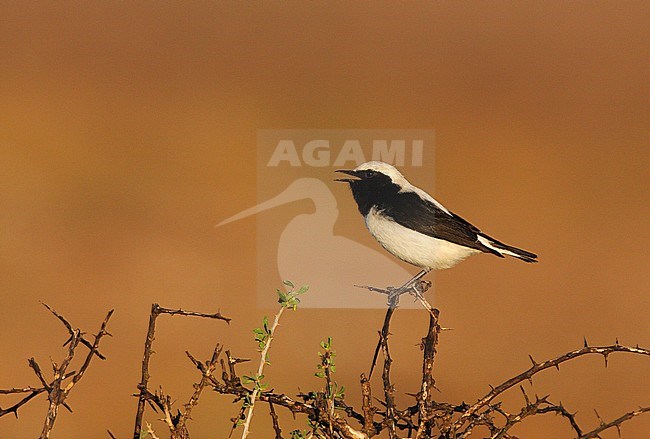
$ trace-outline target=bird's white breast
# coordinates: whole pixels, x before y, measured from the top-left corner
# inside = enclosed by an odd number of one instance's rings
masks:
[[[383,215],[373,207],[365,217],[366,226],[375,239],[388,251],[400,259],[404,261],[423,268],[438,269],[444,269],[452,267],[469,256],[480,252],[480,251],[428,236],[403,226]]]

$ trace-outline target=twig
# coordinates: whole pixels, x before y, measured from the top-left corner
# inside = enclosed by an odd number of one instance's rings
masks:
[[[425,437],[429,428],[429,423],[431,416],[432,390],[435,388],[435,381],[433,377],[433,369],[439,334],[441,330],[438,321],[439,311],[433,308],[429,317],[429,328],[426,337],[422,339],[423,360],[421,389],[417,396],[419,421],[418,429],[414,438],[419,439]]]
[[[362,399],[363,421],[363,427],[362,432],[371,437],[375,431],[373,423],[374,414],[376,413],[377,409],[372,406],[372,402],[371,389],[370,383],[366,377],[365,374],[361,374],[360,380],[361,384],[362,392]]]
[[[198,403],[200,397],[205,387],[209,383],[217,364],[218,358],[223,348],[223,347],[217,344],[214,349],[211,359],[204,364],[197,360],[186,350],[186,354],[195,365],[202,373],[201,381],[194,386],[194,391],[189,401],[185,406],[184,410],[179,417],[175,425],[175,431],[181,431],[185,430],[185,425],[188,419],[190,419],[192,410]]]
[[[27,387],[22,388],[0,389],[0,394],[9,394],[26,393],[41,392],[45,389],[43,388],[37,388],[29,386]]]
[[[15,417],[18,418],[18,409],[27,403],[32,399],[37,396],[41,393],[45,392],[45,388],[39,388],[31,391],[31,393],[13,405],[5,409],[0,409],[0,417],[10,413],[14,413]]]
[[[500,413],[506,417],[506,421],[505,425],[493,433],[489,439],[502,439],[508,437],[508,431],[517,424],[521,423],[525,418],[539,414],[550,413],[556,413],[564,416],[568,416],[572,425],[578,434],[581,434],[580,428],[578,427],[573,415],[569,414],[563,406],[553,404],[548,401],[548,395],[543,397],[537,397],[532,402],[521,385],[520,388],[524,396],[526,404],[517,414],[508,414],[501,410]]]
[[[51,312],[55,316],[61,321],[68,330],[72,338],[72,336],[74,331],[71,324],[64,317],[51,307],[47,304],[43,302],[40,303]],[[89,349],[92,349],[92,343],[85,339],[82,333],[82,337],[80,339],[80,343],[84,345]],[[106,360],[106,357],[98,351],[94,352],[101,360]],[[65,347],[72,339],[68,339],[64,344]]]
[[[399,288],[388,287],[384,289],[371,286],[361,285],[355,285],[356,287],[366,289],[373,292],[388,295],[388,307],[378,342],[375,349],[368,377],[371,378],[373,373],[381,346],[381,340],[388,337],[390,321],[399,304],[399,299],[401,295],[408,293],[413,294],[416,298],[431,315],[433,307],[424,299],[424,294],[431,286],[431,282],[427,281],[420,281],[420,278],[427,274],[429,270],[423,270],[410,280]]]
[[[282,305],[275,317],[273,323],[269,330],[270,331],[269,336],[260,354],[260,360],[255,378],[255,386],[250,396],[250,400],[243,426],[242,439],[244,439],[248,436],[251,421],[254,409],[254,405],[261,389],[261,385],[260,381],[263,374],[264,366],[266,365],[268,352],[281,316],[286,308]]]
[[[134,432],[133,439],[140,439],[143,414],[144,414],[145,402],[147,401],[148,383],[150,376],[148,369],[151,355],[152,355],[152,345],[154,340],[156,319],[160,313],[160,306],[156,303],[152,303],[147,335],[145,343],[145,347],[142,364],[141,375],[141,380],[138,386],[139,391],[139,397]]]
[[[269,392],[262,392],[257,397],[257,401],[271,402],[275,406],[281,406],[288,410],[294,414],[305,414],[312,420],[317,423],[324,425],[329,421],[329,417],[324,416],[322,411],[316,405],[305,402],[298,401],[284,394]],[[241,386],[239,379],[233,371],[231,376],[222,376],[223,383],[212,377],[212,384],[215,391],[222,394],[227,394],[236,396],[237,400],[242,399],[251,394],[253,391]],[[345,438],[367,439],[369,435],[351,428],[343,418],[335,414],[332,422],[335,432]],[[363,422],[363,417],[348,407],[345,412],[361,422]],[[237,422],[241,417],[236,417],[232,419],[233,423],[233,430],[237,426]],[[313,394],[303,396],[303,397],[314,398]],[[375,424],[375,428],[379,428],[379,424]]]
[[[231,319],[224,316],[219,312],[210,314],[180,309],[173,309],[160,307],[157,303],[152,303],[147,334],[145,342],[144,351],[141,369],[141,380],[138,386],[139,393],[138,396],[138,403],[135,422],[133,438],[140,439],[144,412],[146,402],[151,399],[153,394],[148,390],[148,385],[150,377],[149,368],[150,359],[153,352],[152,347],[155,336],[155,327],[157,317],[162,314],[190,316],[222,320],[229,323]]]
[[[233,319],[223,316],[219,311],[214,313],[205,313],[180,309],[174,309],[159,307],[158,305],[158,314],[179,315],[188,316],[192,316],[206,318],[222,320],[228,323]]]
[[[386,421],[388,430],[389,438],[392,439],[397,439],[395,415],[394,387],[390,380],[390,371],[392,363],[392,359],[390,355],[388,344],[388,336],[389,334],[388,327],[392,313],[387,313],[386,318],[381,332],[380,341],[381,348],[384,356],[384,363],[382,373],[382,377],[384,392],[386,407]],[[389,299],[391,301],[397,301],[400,296],[394,296]],[[389,311],[396,309],[389,306]]]
[[[579,439],[589,439],[598,438],[600,433],[608,429],[615,427],[619,430],[619,436],[620,434],[620,425],[624,422],[629,420],[636,416],[650,411],[650,406],[645,407],[640,407],[639,409],[631,411],[610,422],[606,423],[601,421],[601,425],[597,428],[591,431],[580,436]]]
[[[68,384],[65,390],[67,395],[76,384],[83,376],[88,368],[93,357],[98,352],[100,341],[104,335],[112,336],[106,329],[108,324],[109,319],[112,317],[114,310],[110,310],[102,323],[99,333],[95,337],[94,341],[90,347],[90,350],[84,361],[84,362],[79,370],[72,378],[72,382]],[[82,342],[83,338],[79,336],[79,341]]]
[[[452,427],[452,431],[459,431],[463,424],[469,420],[478,410],[491,402],[494,398],[510,388],[523,381],[531,379],[534,375],[542,371],[551,367],[555,367],[559,369],[559,365],[563,363],[584,355],[593,354],[603,355],[605,358],[612,353],[617,352],[625,352],[650,356],[650,350],[638,347],[630,347],[617,344],[608,346],[586,346],[581,349],[575,350],[564,354],[556,358],[539,363],[535,362],[529,369],[508,380],[496,387],[492,388],[490,392],[480,399],[459,417]]]
[[[281,427],[280,429],[279,423],[278,416],[275,410],[273,403],[269,401],[269,404],[270,416],[272,420],[273,427],[275,435],[275,439],[283,439],[282,434]]]
[[[98,350],[101,339],[106,335],[110,335],[106,329],[108,323],[113,313],[113,309],[108,312],[97,335],[95,335],[94,342],[90,345],[90,349],[82,365],[78,371],[68,372],[67,370],[75,355],[76,349],[83,339],[81,330],[77,329],[72,330],[71,324],[61,315],[47,305],[42,304],[53,314],[71,331],[71,337],[67,344],[68,348],[67,353],[60,366],[52,362],[54,376],[52,382],[48,383],[35,359],[31,358],[28,363],[43,386],[42,391],[38,389],[33,390],[31,395],[25,398],[11,409],[17,416],[17,409],[39,393],[44,392],[48,393],[49,406],[40,437],[42,439],[49,438],[58,414],[59,407],[62,406],[71,411],[65,400],[76,384],[81,380]],[[69,378],[73,379],[63,387],[63,383]]]
[[[42,439],[49,438],[57,416],[59,407],[64,401],[66,394],[61,388],[62,379],[69,364],[72,360],[74,356],[75,350],[79,342],[81,332],[79,330],[75,330],[70,341],[67,355],[59,368],[54,367],[54,380],[50,386],[48,397],[50,402],[42,431],[40,437]],[[92,358],[93,353],[89,354]]]
[[[379,340],[377,344],[374,352],[372,361],[368,376],[371,378],[378,358],[379,353],[382,347],[382,340],[387,339],[389,332],[390,321],[397,307],[399,301],[399,297],[395,296],[392,300],[394,300],[394,303],[390,303],[385,315],[385,316],[381,331],[379,333]]]

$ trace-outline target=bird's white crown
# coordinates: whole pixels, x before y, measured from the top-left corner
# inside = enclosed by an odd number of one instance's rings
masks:
[[[369,161],[360,165],[353,170],[357,171],[368,170],[373,170],[381,173],[389,177],[394,183],[404,187],[405,186],[410,186],[409,182],[406,179],[400,172],[400,171],[393,166],[387,163],[379,161]]]

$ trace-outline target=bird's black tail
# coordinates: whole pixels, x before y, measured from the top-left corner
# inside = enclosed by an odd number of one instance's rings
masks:
[[[498,252],[500,256],[508,255],[522,260],[526,262],[533,263],[537,262],[537,255],[533,253],[511,246],[505,244],[486,235],[481,234],[479,237],[479,241],[484,245],[489,248]]]

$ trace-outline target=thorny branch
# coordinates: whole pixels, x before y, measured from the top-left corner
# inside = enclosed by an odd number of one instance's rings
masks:
[[[490,439],[510,439],[510,429],[531,417],[552,412],[567,420],[577,439],[599,438],[602,432],[615,428],[620,431],[622,423],[650,411],[648,406],[638,408],[605,423],[596,412],[598,427],[589,430],[580,426],[575,415],[562,405],[550,402],[548,395],[529,397],[521,383],[552,367],[560,369],[560,365],[586,355],[602,355],[607,365],[609,355],[618,352],[650,357],[650,350],[637,346],[633,347],[623,345],[591,346],[585,341],[583,347],[542,362],[537,362],[530,355],[531,367],[501,383],[471,405],[463,403],[459,405],[436,401],[433,369],[440,335],[439,311],[431,307],[423,296],[431,283],[418,280],[399,289],[363,287],[388,296],[389,303],[371,368],[372,373],[380,350],[384,358],[381,380],[384,400],[379,402],[383,408],[373,407],[371,380],[362,374],[360,378],[362,402],[361,412],[344,401],[344,396],[333,391],[337,386],[332,379],[329,368],[325,368],[326,392],[299,393],[297,399],[257,385],[254,389],[245,388],[236,369],[237,364],[249,360],[233,357],[228,350],[222,358],[223,345],[216,345],[209,360],[202,362],[186,351],[187,357],[202,374],[188,402],[174,415],[172,398],[160,389],[154,392],[149,389],[149,366],[155,334],[156,318],[162,314],[190,316],[231,321],[218,312],[210,314],[180,309],[170,309],[152,305],[144,351],[134,438],[140,439],[142,433],[155,437],[150,424],[142,432],[142,421],[145,403],[162,414],[173,439],[189,439],[187,424],[204,390],[209,387],[217,393],[235,396],[235,401],[249,401],[233,421],[235,426],[244,421],[250,422],[254,400],[268,403],[275,439],[283,438],[276,407],[282,407],[295,415],[302,414],[310,420],[312,432],[307,434],[292,432],[291,437],[322,437],[352,439],[369,439],[386,431],[391,439],[398,438],[398,431],[406,431],[409,438],[419,439],[442,438],[455,439],[468,438],[477,427],[487,428]],[[22,395],[22,399],[7,408],[0,408],[0,417],[12,412],[16,417],[20,408],[42,393],[48,395],[49,405],[40,438],[49,438],[61,406],[72,411],[65,401],[73,388],[83,377],[93,358],[106,359],[99,351],[100,340],[109,333],[106,328],[114,310],[109,311],[94,338],[73,327],[63,316],[47,305],[43,304],[69,331],[66,355],[59,365],[52,360],[53,379],[48,379],[35,359],[29,359],[29,365],[39,381],[39,386],[0,389],[0,395]],[[392,359],[389,350],[390,322],[398,304],[400,295],[406,293],[414,295],[429,313],[429,328],[422,342],[422,378],[417,393],[412,394],[416,403],[405,408],[398,408],[395,397],[395,388],[391,380]],[[498,399],[515,386],[520,388],[525,401],[521,409],[511,412],[506,411]],[[77,371],[68,371],[81,344],[89,350]],[[266,362],[270,342],[261,351],[261,368]],[[324,368],[330,356],[328,350],[322,358]],[[222,369],[219,377],[215,370],[219,364]],[[262,371],[258,368],[257,380]],[[250,413],[243,416],[247,407]],[[277,317],[271,332],[277,325]]]
[[[390,439],[397,439],[396,426],[395,406],[394,393],[394,388],[390,378],[390,371],[392,363],[392,359],[390,355],[388,343],[390,316],[394,313],[389,311],[396,309],[391,306],[387,312],[383,327],[380,333],[380,343],[382,352],[384,356],[384,363],[382,373],[382,377],[385,400],[386,414],[386,422]],[[389,299],[396,304],[399,296]]]
[[[153,352],[152,348],[155,337],[155,327],[157,318],[162,314],[200,317],[205,318],[222,320],[229,324],[231,319],[224,316],[219,312],[209,314],[181,309],[173,309],[161,307],[157,303],[153,303],[151,309],[147,334],[142,362],[141,375],[141,380],[138,386],[139,391],[138,398],[138,405],[136,415],[133,438],[140,439],[145,406],[146,402],[156,406],[164,412],[171,409],[171,398],[162,394],[162,389],[159,394],[153,393],[148,389],[148,385],[150,377],[149,368],[150,359]],[[186,431],[185,423],[189,417],[189,412],[186,416],[182,414],[173,417],[169,411],[166,415],[167,423],[173,433],[181,434],[181,431]],[[178,423],[182,420],[181,427],[176,430]],[[214,358],[218,357],[217,348],[215,348],[215,353]],[[195,404],[189,406],[190,413]],[[184,411],[188,412],[188,405]],[[197,399],[201,392],[198,392]]]
[[[0,394],[11,394],[28,393],[24,398],[6,409],[0,408],[0,417],[12,412],[17,417],[19,408],[41,393],[47,393],[49,402],[48,409],[41,433],[39,438],[49,438],[58,414],[59,407],[62,406],[71,411],[66,399],[76,384],[82,379],[92,360],[96,356],[101,359],[106,359],[99,351],[100,340],[107,335],[111,335],[106,328],[114,310],[110,310],[103,321],[99,331],[91,342],[84,338],[80,329],[74,329],[67,319],[45,303],[42,304],[63,323],[71,336],[63,345],[68,347],[66,356],[59,366],[52,360],[53,380],[48,382],[37,361],[33,358],[28,359],[28,364],[33,370],[42,387],[34,387],[14,388],[6,390],[0,390]],[[74,358],[79,343],[90,349],[78,371],[67,371]]]
[[[392,360],[389,349],[390,321],[395,311],[399,295],[390,296],[391,289],[384,290],[372,287],[363,287],[389,296],[391,302],[380,333],[380,339],[371,370],[375,365],[379,352],[383,352],[384,362],[381,381],[384,395],[383,410],[372,406],[372,391],[369,379],[361,374],[362,409],[360,413],[340,399],[334,401],[335,413],[319,402],[317,392],[300,393],[301,401],[273,391],[260,391],[257,400],[268,402],[272,409],[271,416],[276,437],[280,437],[280,429],[275,407],[283,407],[293,413],[306,415],[314,427],[327,437],[358,438],[368,439],[386,431],[391,438],[398,437],[397,430],[408,431],[408,438],[467,438],[479,426],[487,428],[490,432],[490,438],[512,438],[508,431],[529,417],[550,413],[554,413],[566,419],[578,439],[595,438],[603,431],[610,428],[619,428],[626,421],[650,410],[647,406],[639,408],[607,423],[601,420],[599,427],[586,433],[584,428],[580,427],[574,415],[561,404],[550,403],[548,396],[530,398],[521,387],[525,402],[522,408],[514,413],[507,413],[496,400],[502,394],[523,381],[531,381],[535,375],[547,369],[588,354],[601,354],[606,360],[611,353],[620,352],[649,356],[650,351],[640,347],[623,346],[618,343],[610,346],[586,346],[538,364],[531,356],[533,365],[527,370],[505,381],[472,405],[464,404],[457,405],[435,401],[435,382],[433,371],[439,335],[443,329],[439,323],[439,310],[429,307],[425,299],[421,302],[429,312],[429,328],[420,345],[423,351],[422,378],[419,390],[414,396],[416,400],[414,405],[401,409],[396,406],[390,372]],[[211,378],[211,386],[217,393],[234,395],[237,401],[251,396],[252,391],[243,387],[235,368],[236,363],[228,353],[228,365],[222,360],[222,379]],[[411,294],[421,297],[430,284],[421,281],[413,285]]]
[[[460,431],[461,427],[478,411],[487,405],[498,396],[512,387],[526,380],[530,380],[538,373],[548,368],[555,367],[559,370],[559,366],[563,363],[584,355],[597,354],[602,355],[606,361],[610,354],[616,352],[625,352],[642,355],[650,356],[650,350],[638,347],[630,347],[621,345],[617,343],[609,346],[588,346],[585,340],[585,345],[583,348],[566,353],[553,359],[538,363],[530,357],[533,364],[529,369],[511,378],[499,385],[492,388],[490,392],[480,399],[466,410],[454,424],[451,431]]]
[[[600,437],[599,434],[604,431],[611,428],[616,428],[619,432],[620,437],[620,425],[624,422],[629,420],[643,413],[650,412],[650,406],[646,407],[640,407],[639,409],[631,411],[610,422],[606,423],[598,416],[600,423],[599,427],[587,433],[581,435],[579,439],[591,439]]]
[[[431,419],[429,415],[431,412],[433,401],[433,391],[435,388],[435,381],[433,377],[433,368],[438,340],[441,328],[438,322],[439,311],[436,308],[429,317],[429,328],[426,337],[422,339],[423,360],[421,389],[417,396],[419,424],[415,438],[419,438],[424,437],[425,433],[431,428]]]

